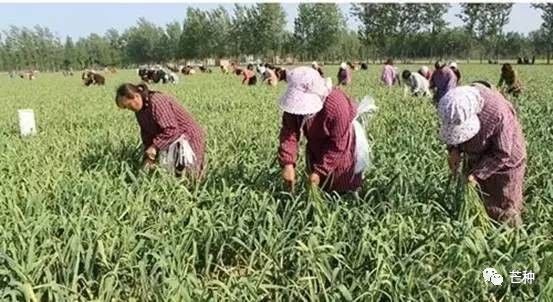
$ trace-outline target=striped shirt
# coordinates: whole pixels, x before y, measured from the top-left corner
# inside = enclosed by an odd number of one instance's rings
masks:
[[[295,166],[297,159],[300,137],[301,132],[307,137],[307,161],[309,171],[313,171],[321,176],[321,184],[328,184],[323,189],[344,192],[354,190],[360,187],[362,181],[361,174],[354,175],[355,157],[355,140],[352,123],[356,113],[356,104],[349,99],[343,91],[335,88],[326,99],[322,110],[304,122],[304,117],[287,113],[283,113],[280,135],[280,145],[278,151],[278,156],[281,166],[290,164]]]
[[[460,145],[460,149],[468,154],[473,169],[471,172],[478,180],[485,180],[497,172],[504,172],[518,167],[526,161],[526,155],[525,140],[519,123],[515,111],[512,106],[499,92],[483,87],[479,87],[480,93],[484,100],[484,105],[482,110],[478,115],[481,124],[481,128],[477,135],[468,141]]]
[[[149,101],[145,101],[142,109],[135,114],[137,120],[140,127],[141,138],[145,148],[153,146],[158,150],[166,150],[169,146],[173,142],[183,135],[190,144],[196,156],[198,168],[203,167],[203,162],[205,146],[205,135],[204,131],[188,112],[172,97],[158,92],[152,92]]]

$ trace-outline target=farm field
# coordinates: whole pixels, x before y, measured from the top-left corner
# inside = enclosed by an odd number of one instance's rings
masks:
[[[368,71],[354,71],[352,86],[345,89],[353,96],[373,95],[379,108],[367,130],[373,142],[373,167],[367,172],[360,202],[350,197],[324,196],[323,200],[309,200],[302,176],[295,195],[283,192],[279,168],[275,161],[281,115],[275,103],[286,87],[282,81],[276,90],[262,84],[252,88],[240,85],[241,77],[212,73],[181,77],[178,85],[153,85],[157,89],[175,95],[207,130],[207,178],[200,184],[187,184],[161,173],[145,174],[139,171],[141,153],[138,126],[132,113],[117,109],[114,100],[115,88],[124,81],[139,82],[134,69],[106,76],[106,87],[84,87],[79,74],[66,78],[60,74],[40,74],[35,81],[8,78],[4,73],[0,85],[0,301],[412,301],[553,301],[553,80],[550,66],[515,66],[525,85],[524,95],[515,102],[527,140],[528,164],[525,192],[524,228],[517,230],[497,227],[486,233],[456,219],[459,205],[449,185],[445,146],[438,141],[438,117],[430,100],[405,97],[399,87],[390,90],[379,87],[380,66],[371,65]],[[460,65],[464,84],[481,78],[497,84],[500,65]],[[17,109],[33,108],[40,132],[36,137],[20,139],[17,126]],[[486,284],[481,271],[489,266],[498,270],[505,280],[502,286]],[[533,284],[512,284],[509,275],[511,271],[534,271]],[[326,67],[325,72],[334,78],[338,67]],[[298,172],[303,171],[305,154],[301,153]],[[399,66],[415,70],[418,66]]]

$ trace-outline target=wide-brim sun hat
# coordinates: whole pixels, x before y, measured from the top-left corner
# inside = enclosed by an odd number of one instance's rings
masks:
[[[449,145],[458,145],[468,141],[478,134],[481,128],[481,124],[477,114],[480,112],[483,105],[483,100],[477,88],[468,86],[461,86],[451,90],[440,99],[438,106],[438,114],[441,120],[440,135],[440,139],[445,143]]]
[[[308,67],[297,67],[287,73],[287,81],[288,85],[287,89],[280,99],[279,104],[280,109],[287,113],[299,115],[307,115],[319,112],[323,107],[324,101],[332,89],[331,82],[321,77],[317,71]]]
[[[448,145],[455,146],[464,143],[468,141],[476,135],[480,130],[481,125],[478,116],[473,116],[460,124],[450,123],[442,123],[440,130],[440,136],[442,141]]]

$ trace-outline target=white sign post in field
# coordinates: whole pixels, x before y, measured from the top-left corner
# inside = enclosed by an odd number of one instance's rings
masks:
[[[22,136],[36,135],[37,131],[36,122],[34,113],[32,109],[20,109],[19,111],[18,109],[19,125],[21,137]]]

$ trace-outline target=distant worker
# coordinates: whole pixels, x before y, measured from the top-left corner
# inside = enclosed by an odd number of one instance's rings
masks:
[[[422,65],[418,71],[419,75],[420,74],[429,81],[430,81],[432,76],[432,71],[427,67],[429,66]]]
[[[319,76],[324,77],[324,73],[322,69],[319,64],[315,61],[313,62],[312,63],[312,68],[316,70],[317,70],[317,72],[321,75]]]
[[[522,85],[516,73],[511,64],[506,63],[502,66],[500,78],[499,82],[497,86],[500,91],[504,94],[510,94],[516,97],[520,96],[522,92]]]
[[[453,61],[449,63],[449,67],[452,69],[455,74],[457,78],[457,85],[460,85],[461,83],[461,72],[456,62],[454,61]]]
[[[412,96],[430,96],[429,83],[427,79],[417,72],[411,72],[408,70],[404,70],[402,73],[402,77],[404,85],[404,95],[408,95],[407,94],[409,90]]]
[[[434,100],[437,105],[439,99],[445,95],[448,91],[456,87],[458,82],[458,78],[455,72],[451,68],[441,61],[437,61],[435,64],[435,69],[432,75],[430,82],[430,89],[434,89]]]
[[[345,86],[350,84],[352,79],[352,75],[351,70],[346,63],[341,63],[341,65],[340,65],[337,77],[338,79],[338,85],[342,85]]]
[[[269,86],[276,87],[279,81],[279,80],[275,72],[272,68],[267,68],[269,67],[265,68],[263,75],[264,75],[263,78],[264,83],[266,81]]]
[[[386,86],[390,87],[396,84],[400,84],[399,77],[399,76],[396,69],[393,65],[394,64],[392,59],[388,59],[385,63],[385,64],[382,71],[381,78],[382,83]]]
[[[257,79],[256,74],[254,70],[255,68],[253,64],[248,64],[247,68],[242,71],[243,79],[242,84],[246,84],[252,86],[250,85],[254,85],[257,83]]]

